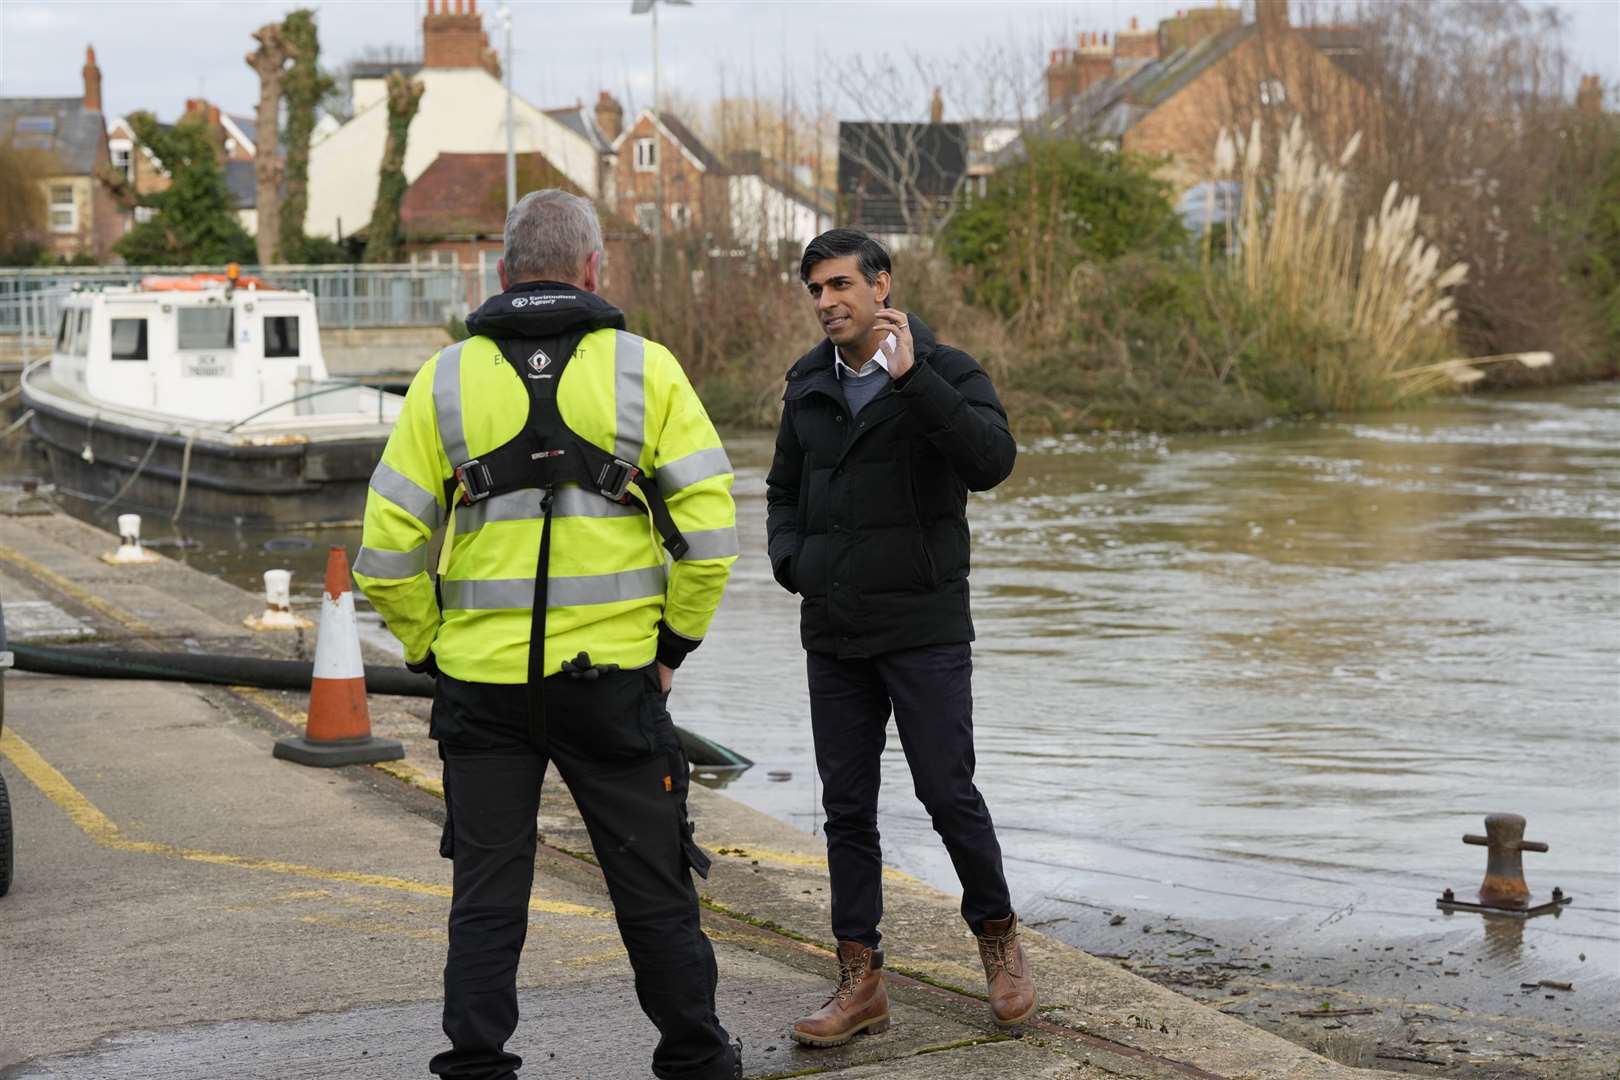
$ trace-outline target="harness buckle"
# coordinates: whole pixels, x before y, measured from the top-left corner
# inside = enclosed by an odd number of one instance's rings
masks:
[[[636,466],[615,457],[610,463],[604,465],[597,479],[598,491],[605,497],[622,504],[627,502],[627,493],[629,486],[642,474]]]
[[[488,497],[492,493],[493,479],[487,466],[481,464],[480,459],[472,459],[455,468],[453,476],[463,489],[461,504],[469,506]]]

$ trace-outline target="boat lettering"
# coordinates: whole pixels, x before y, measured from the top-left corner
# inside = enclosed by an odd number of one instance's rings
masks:
[[[217,377],[229,375],[229,365],[215,355],[203,354],[186,358],[183,373],[188,376],[207,377]]]

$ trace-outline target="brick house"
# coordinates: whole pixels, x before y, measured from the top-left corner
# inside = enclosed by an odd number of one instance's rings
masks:
[[[253,117],[227,113],[205,99],[188,99],[181,120],[200,118],[209,130],[235,204],[238,220],[249,233],[256,233],[257,219],[256,207],[257,185],[254,162],[256,155],[256,121]],[[120,116],[108,121],[108,142],[113,168],[122,174],[131,192],[138,197],[166,191],[172,182],[169,172],[149,148],[140,145],[128,117]],[[144,220],[155,211],[147,207],[135,207],[134,221]]]
[[[494,263],[502,256],[506,210],[504,153],[441,153],[407,190],[401,204],[401,230],[405,255],[411,262],[469,268],[467,305],[476,306],[488,293],[499,290]],[[628,302],[629,274],[633,245],[643,239],[639,231],[630,223],[605,210],[598,209],[604,235],[604,295],[617,303]],[[539,153],[517,154],[516,175],[518,192],[554,187],[582,196],[585,192]]]
[[[0,98],[0,138],[13,150],[37,153],[41,161],[45,211],[33,238],[51,256],[64,259],[86,256],[101,262],[109,257],[112,246],[125,230],[125,214],[115,193],[105,122],[102,112],[102,77],[93,48],[87,48],[83,70],[83,94],[72,98]]]
[[[612,145],[616,158],[614,170],[615,206],[619,216],[636,223],[643,231],[651,233],[657,214],[657,177],[662,174],[666,234],[723,232],[729,229],[728,182],[724,165],[678,117],[667,111],[643,110],[629,127],[618,134]]]
[[[1245,130],[1257,119],[1267,131],[1266,145],[1276,147],[1277,133],[1297,115],[1303,115],[1325,149],[1335,152],[1371,117],[1369,89],[1353,74],[1364,52],[1358,27],[1298,27],[1290,26],[1288,0],[1255,0],[1256,21],[1243,24],[1239,9],[1223,5],[1184,12],[1153,30],[1138,29],[1135,22],[1109,42],[1107,33],[1083,33],[1078,48],[1053,49],[1046,73],[1047,109],[1031,129],[1046,136],[1091,138],[1130,152],[1168,159],[1159,172],[1180,193],[1212,176],[1214,143],[1222,127]],[[1008,148],[1002,161],[1021,152],[1021,140]]]

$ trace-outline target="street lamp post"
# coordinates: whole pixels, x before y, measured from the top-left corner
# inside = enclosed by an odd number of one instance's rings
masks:
[[[692,0],[632,0],[631,14],[650,14],[652,27],[653,82],[654,150],[655,223],[653,232],[655,263],[655,289],[661,280],[664,221],[665,216],[660,101],[660,65],[658,39],[658,5],[662,3],[690,6]]]
[[[505,116],[506,156],[505,162],[506,205],[509,213],[516,201],[516,178],[515,153],[512,35],[512,12],[508,4],[503,2],[497,15],[504,31],[504,54],[503,72],[506,95]]]

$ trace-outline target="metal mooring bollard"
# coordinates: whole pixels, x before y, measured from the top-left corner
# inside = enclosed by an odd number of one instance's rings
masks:
[[[117,519],[120,538],[120,547],[114,552],[101,555],[102,561],[112,564],[141,564],[159,562],[160,557],[145,550],[140,543],[140,515],[130,513],[119,515]]]
[[[1518,814],[1496,813],[1485,817],[1486,835],[1466,834],[1462,837],[1464,844],[1488,847],[1486,875],[1478,891],[1479,903],[1457,901],[1453,889],[1446,889],[1435,905],[1444,911],[1471,910],[1526,917],[1557,911],[1573,899],[1555,887],[1547,900],[1535,904],[1524,877],[1522,855],[1526,851],[1545,853],[1550,849],[1547,843],[1523,840],[1526,819]]]
[[[271,631],[308,629],[314,626],[310,620],[293,614],[290,609],[290,584],[291,572],[284,569],[272,569],[264,573],[266,609],[261,616],[250,616],[244,619],[244,625],[258,631]]]

